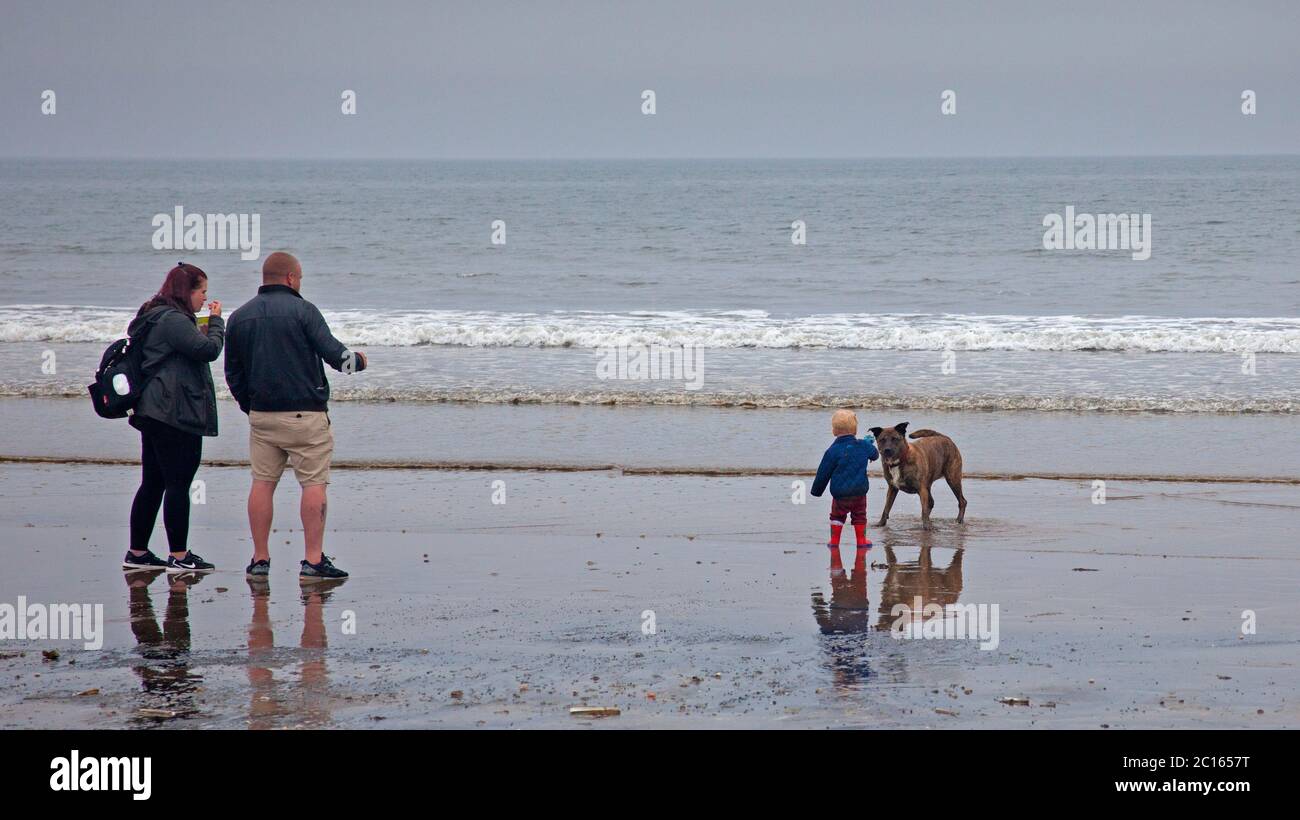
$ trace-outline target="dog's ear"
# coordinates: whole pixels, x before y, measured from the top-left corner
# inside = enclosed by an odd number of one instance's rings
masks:
[[[904,422],[899,424],[895,425],[894,429],[901,434],[906,434],[906,430],[910,422]]]
[[[881,434],[883,432],[883,428],[877,426],[869,428],[869,430],[873,436],[878,438]]]

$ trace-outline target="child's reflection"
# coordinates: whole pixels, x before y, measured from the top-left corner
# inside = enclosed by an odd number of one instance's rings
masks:
[[[846,573],[842,565],[839,550],[834,548],[831,552],[830,577],[831,595],[829,603],[825,598],[821,587],[814,588],[812,594],[812,607],[822,636],[821,640],[835,687],[840,690],[851,690],[857,687],[870,675],[864,635],[871,627],[871,617],[867,585],[867,561],[868,549],[856,549],[851,575]]]

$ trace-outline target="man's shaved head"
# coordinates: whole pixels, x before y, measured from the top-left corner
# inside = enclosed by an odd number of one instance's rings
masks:
[[[284,252],[273,252],[266,259],[262,268],[263,284],[284,284],[288,282],[290,276],[301,276],[301,266],[298,260],[291,254]]]

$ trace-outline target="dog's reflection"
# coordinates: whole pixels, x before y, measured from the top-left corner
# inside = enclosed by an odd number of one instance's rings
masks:
[[[895,551],[908,548],[891,537],[881,539],[886,565],[881,585],[878,629],[890,630],[900,616],[893,611],[896,605],[906,606],[913,619],[921,618],[921,609],[930,604],[935,604],[942,608],[958,602],[963,586],[962,571],[965,535],[960,532],[941,539],[929,532],[922,532],[919,542],[915,545],[919,552],[915,560],[900,561]],[[935,567],[932,550],[950,548],[954,550],[946,565],[942,567]],[[941,540],[946,543],[934,543]]]
[[[812,608],[821,633],[820,639],[835,688],[842,691],[855,689],[871,675],[866,655],[865,633],[871,628],[871,615],[867,584],[867,557],[871,551],[867,549],[856,549],[851,575],[842,566],[839,550],[834,548],[831,552],[830,577],[830,600],[826,599],[822,587],[815,587],[812,592]]]
[[[194,573],[183,573],[169,576],[167,602],[161,627],[155,613],[149,588],[165,571],[159,570],[124,572],[124,579],[128,589],[128,606],[131,628],[137,642],[137,652],[144,662],[133,667],[133,671],[140,678],[142,689],[141,707],[166,710],[183,714],[195,711],[194,695],[204,679],[192,670],[189,658],[191,643],[188,602],[188,590],[202,581],[202,576]],[[138,717],[132,721],[150,725],[155,719]]]
[[[300,598],[303,605],[303,629],[299,641],[301,661],[296,686],[286,686],[275,679],[274,670],[278,665],[275,655],[274,632],[269,610],[271,589],[266,579],[249,577],[247,581],[252,599],[252,615],[248,631],[248,660],[247,673],[250,686],[249,728],[265,729],[283,725],[322,727],[331,722],[328,670],[326,660],[327,636],[323,610],[332,592],[347,579],[333,579],[300,585]]]

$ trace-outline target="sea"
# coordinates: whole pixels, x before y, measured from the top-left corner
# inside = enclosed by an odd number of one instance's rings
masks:
[[[368,353],[373,367],[359,375],[331,374],[336,406],[443,407],[639,408],[687,427],[709,417],[699,409],[767,411],[762,418],[813,425],[819,442],[831,407],[855,407],[865,425],[948,414],[1034,419],[1041,430],[1083,423],[1094,437],[1136,419],[1193,419],[1196,439],[1255,435],[1240,419],[1253,419],[1272,435],[1295,433],[1300,400],[1300,156],[1199,157],[782,160],[254,161],[0,160],[0,399],[7,403],[82,398],[99,357],[178,260],[200,265],[227,315],[256,293],[265,254],[287,249],[304,264],[303,296],[319,306],[338,339]],[[1048,225],[1068,213],[1149,217],[1145,255],[1129,247],[1049,247]],[[176,248],[157,226],[177,213],[255,215],[257,247]],[[712,456],[693,440],[678,460],[724,466],[753,458]],[[578,449],[574,429],[561,429],[542,462]],[[453,448],[464,458],[475,452],[461,435]],[[1279,470],[1261,463],[1240,468],[1251,475]],[[8,429],[6,450],[29,446]],[[221,397],[226,398],[219,360],[212,366]]]

